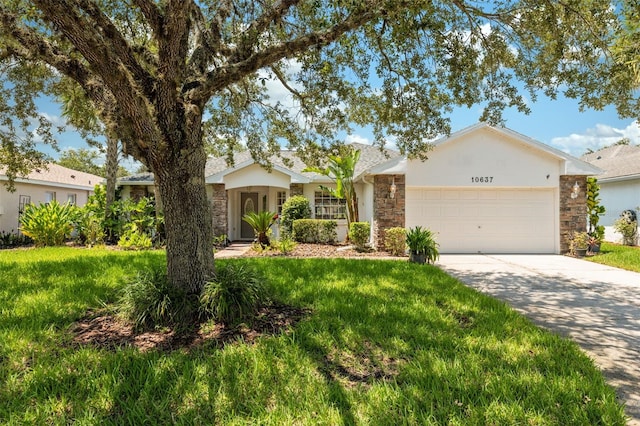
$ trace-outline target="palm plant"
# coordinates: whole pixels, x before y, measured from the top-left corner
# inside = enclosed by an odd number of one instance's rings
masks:
[[[355,173],[355,166],[359,160],[361,151],[351,149],[342,153],[342,155],[328,155],[328,166],[324,169],[317,167],[308,167],[303,171],[318,173],[329,177],[337,184],[335,189],[322,186],[319,187],[336,198],[345,199],[347,210],[347,229],[350,229],[350,223],[359,221],[357,197],[353,180]]]
[[[263,211],[258,213],[254,212],[250,212],[244,215],[242,219],[252,227],[259,243],[263,247],[270,246],[270,241],[268,235],[269,230],[277,218],[277,214],[269,211]]]

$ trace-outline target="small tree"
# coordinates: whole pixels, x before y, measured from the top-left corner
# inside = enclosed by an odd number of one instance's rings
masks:
[[[329,193],[336,198],[345,199],[347,207],[347,230],[352,222],[358,222],[359,218],[356,192],[353,179],[354,179],[356,165],[359,160],[361,151],[346,146],[339,155],[328,155],[328,164],[327,168],[309,167],[303,171],[319,173],[331,178],[335,183],[336,189],[320,186],[321,189]]]
[[[600,205],[599,190],[599,186],[595,177],[589,177],[587,180],[587,207],[589,227],[589,235],[596,240],[598,244],[601,243],[604,238],[604,234],[605,230],[604,226],[598,224],[601,215],[603,215],[606,211],[604,206]]]

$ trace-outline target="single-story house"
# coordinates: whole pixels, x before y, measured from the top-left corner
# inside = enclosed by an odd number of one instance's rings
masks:
[[[45,203],[55,200],[61,203],[68,202],[80,206],[86,204],[88,198],[93,192],[94,187],[104,180],[99,176],[70,169],[50,162],[46,168],[34,170],[25,177],[19,177],[15,179],[15,192],[9,192],[4,184],[9,180],[2,169],[0,169],[0,232],[18,233],[19,218],[24,210],[25,206],[31,203],[36,204]]]
[[[480,123],[436,141],[427,161],[409,159],[394,151],[381,152],[378,148],[360,144],[354,144],[362,153],[355,172],[360,220],[372,223],[372,243],[381,249],[384,245],[384,230],[393,227],[425,226],[436,232],[441,253],[559,253],[568,251],[572,231],[586,229],[585,177],[601,172],[597,167],[511,130]],[[305,166],[292,152],[283,151],[281,156],[292,161],[287,165],[280,159],[274,159],[272,171],[268,171],[254,162],[247,152],[237,153],[234,166],[228,166],[223,158],[213,158],[208,163],[205,171],[208,195],[211,203],[214,228],[217,235],[226,234],[230,240],[250,240],[254,238],[252,230],[241,221],[242,214],[250,210],[267,210],[278,212],[287,198],[300,193],[310,200],[314,217],[339,220],[339,238],[345,237],[344,203],[321,191],[318,185],[328,185],[331,181],[324,176],[303,172]],[[147,174],[120,179],[124,196],[136,196],[153,194],[153,175]]]
[[[600,189],[601,204],[606,210],[599,223],[605,226],[605,237],[606,241],[619,242],[623,237],[614,231],[613,224],[624,210],[636,210],[640,205],[640,145],[613,145],[583,156],[583,160],[601,169],[602,173],[597,176]]]

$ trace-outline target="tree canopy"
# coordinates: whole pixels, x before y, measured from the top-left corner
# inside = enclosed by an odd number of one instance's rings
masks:
[[[153,170],[165,210],[169,280],[197,292],[214,270],[209,209],[204,186],[205,144],[215,145],[218,153],[229,154],[242,143],[248,147],[256,160],[263,163],[284,144],[306,159],[318,158],[318,150],[336,142],[337,135],[358,126],[371,126],[378,146],[389,140],[410,156],[425,158],[431,138],[449,132],[448,114],[455,105],[483,105],[482,120],[501,124],[501,111],[509,106],[527,112],[526,96],[534,100],[539,90],[552,97],[563,90],[567,96],[579,98],[585,107],[617,102],[623,114],[635,114],[638,102],[623,64],[612,60],[608,50],[620,28],[619,6],[607,0],[504,0],[495,2],[414,0],[31,0],[6,0],[0,6],[0,60],[3,88],[0,110],[3,149],[31,155],[29,142],[19,138],[39,116],[33,100],[40,93],[80,100],[102,121],[106,132],[123,142],[123,151]],[[276,86],[293,105],[274,95]]]
[[[99,151],[85,148],[81,148],[77,149],[69,149],[62,151],[56,163],[65,167],[80,171],[97,175],[102,177],[106,177],[106,165],[99,165],[101,155]],[[128,170],[121,166],[118,167],[117,175],[121,177],[130,174]]]

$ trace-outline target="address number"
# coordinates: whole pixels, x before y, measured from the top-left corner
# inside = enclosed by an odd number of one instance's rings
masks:
[[[491,176],[475,176],[471,177],[471,182],[474,183],[492,183],[493,181],[493,177]]]

